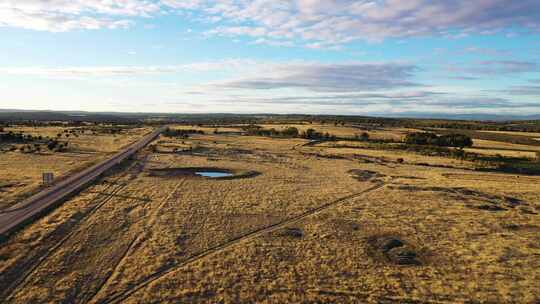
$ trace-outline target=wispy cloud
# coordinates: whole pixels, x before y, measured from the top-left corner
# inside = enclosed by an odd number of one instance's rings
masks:
[[[77,77],[131,76],[150,75],[167,74],[183,72],[187,71],[192,72],[227,71],[248,70],[258,65],[254,60],[232,59],[224,60],[209,62],[199,62],[181,65],[161,66],[108,66],[86,67],[61,67],[57,68],[45,67],[16,67],[4,68],[0,67],[0,74],[27,76],[58,77],[66,77],[70,78]]]
[[[499,91],[499,92],[512,95],[529,96],[535,96],[539,98],[540,98],[540,85],[523,85],[521,86],[512,86],[508,89]]]
[[[289,64],[273,65],[271,69],[253,76],[216,83],[215,86],[223,88],[259,90],[297,88],[313,91],[355,91],[389,89],[404,87],[416,87],[421,85],[412,80],[416,66],[407,64],[391,63],[364,63],[330,64],[307,63],[303,64]]]
[[[275,109],[286,111],[297,109],[304,111],[336,113],[359,113],[363,111],[406,111],[412,109],[447,111],[469,111],[484,110],[494,112],[530,111],[537,112],[540,108],[540,103],[525,97],[515,100],[506,95],[540,96],[539,80],[531,80],[520,86],[513,86],[501,91],[482,91],[478,92],[431,86],[419,80],[420,68],[413,64],[397,62],[351,62],[327,63],[290,61],[286,62],[267,62],[245,59],[227,59],[218,61],[166,66],[118,66],[49,68],[45,67],[0,68],[0,74],[50,78],[77,79],[103,80],[100,85],[117,89],[118,85],[130,86],[130,90],[117,93],[124,100],[151,98],[163,102],[180,102],[185,106],[185,100],[207,106],[216,105],[229,109],[229,105],[239,110],[262,108],[268,110]],[[495,66],[509,73],[520,73],[526,70],[534,69],[534,65],[507,62],[483,63],[478,66]],[[174,75],[198,75],[221,75],[200,84],[187,85],[175,81]],[[63,81],[57,81],[63,85],[69,85]],[[139,90],[146,93],[138,95]],[[165,74],[167,78],[158,78]]]
[[[462,75],[452,77],[463,80],[473,80],[483,76],[504,76],[518,74],[540,72],[540,66],[538,63],[530,61],[510,60],[487,60],[485,61],[475,62],[464,64],[452,64],[446,67],[448,71],[461,74]]]
[[[540,66],[535,62],[512,60],[501,60],[499,61],[483,61],[479,63],[476,67],[472,67],[468,69],[470,71],[474,73],[493,75],[496,74],[508,74],[523,73],[536,72],[540,71]]]
[[[491,48],[480,47],[474,46],[470,46],[472,47],[468,47],[463,50],[464,53],[475,54],[486,56],[498,56],[496,57],[503,56],[510,56],[511,54],[512,53],[506,50],[503,50]]]
[[[444,92],[426,91],[400,91],[402,92],[384,93],[326,94],[308,93],[298,96],[298,94],[291,95],[265,96],[245,94],[217,95],[213,92],[200,92],[209,103],[236,106],[262,107],[278,109],[289,108],[304,109],[303,112],[315,109],[324,109],[333,113],[351,113],[372,112],[380,110],[398,112],[406,112],[412,109],[420,109],[419,111],[467,112],[481,111],[495,113],[523,111],[529,111],[537,112],[540,108],[540,102],[517,102],[498,97],[453,94]]]
[[[144,16],[148,17],[161,11],[161,6],[153,1],[141,0],[26,0],[5,0],[0,2],[0,26],[4,26],[17,27],[44,31],[61,32],[79,29],[98,29],[107,28],[112,29],[121,28],[125,28],[133,25],[133,21],[127,18],[137,16]]]

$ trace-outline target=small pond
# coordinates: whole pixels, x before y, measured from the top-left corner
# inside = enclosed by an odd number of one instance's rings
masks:
[[[255,171],[249,171],[243,170],[222,168],[210,167],[182,167],[176,168],[163,168],[149,169],[149,176],[166,177],[200,177],[219,180],[220,179],[230,179],[251,178],[260,175],[260,173]]]
[[[198,171],[200,172],[195,172],[195,174],[200,176],[212,178],[216,178],[229,177],[235,175],[231,173],[212,171]]]

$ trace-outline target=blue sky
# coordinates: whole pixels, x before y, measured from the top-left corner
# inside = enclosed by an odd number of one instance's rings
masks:
[[[494,0],[472,1],[413,0],[409,1],[387,0],[271,0],[24,0],[2,0],[0,4],[0,88],[2,92],[1,108],[106,111],[149,112],[321,113],[332,114],[391,114],[405,112],[527,114],[540,114],[540,2],[531,0],[515,1]]]

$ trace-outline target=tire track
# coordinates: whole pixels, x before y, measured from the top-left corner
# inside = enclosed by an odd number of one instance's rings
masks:
[[[11,288],[9,292],[6,296],[6,300],[11,300],[14,292],[19,289],[24,289],[26,286],[28,278],[57,250],[69,240],[79,229],[75,229],[63,238],[55,245],[43,255],[38,259],[37,263],[32,266],[22,277],[14,282],[15,285]],[[113,198],[116,193],[117,193],[125,187],[125,185],[121,185],[109,193],[109,196],[104,199],[96,209],[93,209],[81,222],[77,224],[77,228],[83,223],[93,214],[100,208]]]
[[[148,234],[148,229],[152,227],[157,219],[158,214],[166,203],[177,193],[179,188],[185,184],[186,180],[185,177],[183,180],[177,183],[173,190],[157,207],[151,214],[148,222],[144,226],[138,235],[138,236],[133,239],[118,261],[114,266],[113,270],[102,282],[98,287],[96,291],[92,294],[88,300],[84,300],[83,302],[88,303],[93,301],[99,294],[103,288],[108,284],[115,274],[120,266],[124,264],[126,258],[132,254],[135,248],[142,244],[146,238]]]
[[[128,249],[125,252],[123,256],[121,261],[115,266],[115,268],[104,283],[100,285],[98,291],[87,301],[83,301],[86,303],[96,303],[94,300],[104,286],[106,286],[118,268],[123,262],[122,260],[131,254],[134,249],[132,248],[136,248],[141,244],[135,243],[140,238],[135,238],[130,244]],[[157,208],[162,210],[163,204],[169,200],[172,195],[176,193],[178,188],[184,185],[187,180],[188,179],[184,179],[172,192],[167,199],[163,201],[163,203]],[[207,215],[202,221],[199,228],[191,236],[191,238],[195,238],[204,228],[208,219]],[[193,220],[193,217],[197,217],[199,215],[191,213],[191,217],[188,220],[189,222]],[[231,189],[224,195],[223,200],[234,190]],[[149,229],[153,224],[147,224]],[[157,214],[159,210],[154,214],[154,218]],[[187,229],[185,226],[184,228],[186,231]]]
[[[13,283],[2,291],[0,295],[0,298],[4,299],[7,301],[11,300],[16,290],[26,287],[27,281],[30,276],[57,250],[69,240],[75,233],[79,231],[81,225],[94,215],[94,214],[115,196],[115,195],[126,187],[129,183],[123,183],[109,192],[100,202],[90,209],[84,218],[74,225],[72,231],[59,240],[57,244],[53,246],[37,259],[37,262],[33,265],[21,276],[13,281]],[[134,164],[127,169],[126,172],[116,179],[115,178],[115,183],[126,177],[129,172],[136,164]],[[107,191],[117,185],[113,183],[104,190]]]
[[[119,303],[128,298],[133,294],[143,288],[155,281],[171,273],[184,266],[188,265],[204,258],[218,253],[237,244],[251,240],[260,236],[280,229],[322,212],[328,209],[342,204],[351,199],[357,198],[385,187],[386,183],[380,183],[360,192],[346,196],[301,214],[285,220],[238,236],[224,243],[217,245],[199,253],[182,262],[157,272],[151,275],[146,279],[140,283],[135,285],[121,293],[103,301],[96,302],[99,304]]]

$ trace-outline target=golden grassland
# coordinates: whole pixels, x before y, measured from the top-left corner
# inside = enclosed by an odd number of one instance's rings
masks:
[[[540,146],[532,146],[502,142],[486,140],[474,139],[473,142],[474,143],[473,147],[478,148],[482,148],[508,150],[531,152],[540,151]]]
[[[506,142],[488,140],[474,139],[473,142],[473,147],[465,149],[466,151],[480,154],[489,155],[500,155],[508,157],[521,157],[530,158],[534,159],[540,150],[540,146],[531,146],[519,144],[515,144]],[[519,133],[517,132],[511,132],[514,133]]]
[[[0,153],[0,210],[8,207],[21,200],[26,194],[35,190],[40,187],[43,172],[51,172],[57,177],[61,177],[89,166],[102,160],[123,147],[137,140],[144,134],[150,131],[148,127],[127,130],[121,134],[102,134],[92,135],[88,133],[82,134],[77,137],[72,135],[68,138],[62,137],[61,142],[69,141],[69,145],[67,150],[63,152],[57,152],[49,151],[44,144],[40,152],[28,153],[22,153],[18,151],[4,152]],[[5,131],[22,132],[29,135],[56,138],[56,135],[71,128],[51,127],[10,127]]]
[[[216,127],[206,126],[186,125],[174,125],[170,126],[171,129],[184,130],[199,130],[205,132],[205,133],[210,134],[214,133],[214,131],[223,132],[237,132],[241,131],[237,128],[233,127],[228,127],[220,126]]]
[[[534,137],[540,137],[540,133],[530,132],[526,132],[508,131],[479,131],[482,132],[490,133],[501,134],[516,135]]]
[[[341,157],[366,163],[377,163],[381,164],[392,163],[397,163],[399,159],[403,159],[405,163],[414,164],[431,164],[435,166],[449,166],[458,168],[473,169],[475,165],[469,161],[455,159],[437,156],[429,156],[412,153],[405,151],[395,150],[378,150],[370,147],[368,143],[360,142],[353,142],[337,141],[335,142],[327,142],[303,148],[303,153],[325,157]]]
[[[369,134],[370,138],[381,140],[390,140],[401,141],[406,134],[413,129],[399,128],[388,129],[386,128],[369,128],[367,129],[359,126],[357,127],[349,125],[342,126],[331,123],[322,124],[320,123],[311,123],[309,124],[305,123],[303,124],[262,124],[261,127],[268,129],[273,128],[277,130],[282,130],[291,127],[295,127],[301,132],[311,128],[323,133],[327,133],[344,138],[352,138],[356,136],[360,136],[364,132]]]
[[[344,146],[348,142],[336,142],[305,146],[306,140],[206,134],[183,139],[161,137],[155,143],[156,149],[148,149],[72,199],[7,240],[0,249],[0,302],[5,303],[117,303],[282,303],[293,302],[314,303],[449,302],[534,303],[540,300],[540,204],[539,177],[475,172],[470,163],[441,157],[422,156],[405,152],[367,149],[362,143]],[[235,172],[256,172],[260,174],[229,179],[209,179],[186,173],[184,168],[219,168]],[[403,265],[375,245],[381,239],[399,240],[414,256]],[[348,128],[341,134],[351,134]]]
[[[509,150],[505,149],[481,148],[465,148],[464,150],[468,152],[472,152],[474,153],[492,156],[500,155],[505,157],[509,157],[528,158],[533,159],[537,156],[535,151]]]

